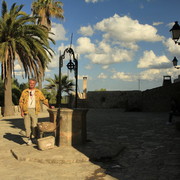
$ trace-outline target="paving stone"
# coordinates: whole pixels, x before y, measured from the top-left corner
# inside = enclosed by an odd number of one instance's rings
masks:
[[[180,174],[180,132],[176,129],[175,125],[169,126],[166,123],[168,117],[168,113],[142,112],[122,112],[117,109],[113,110],[101,109],[102,110],[97,110],[90,109],[87,115],[87,132],[88,142],[86,147],[76,148],[76,150],[82,153],[87,161],[73,163],[73,151],[71,151],[71,162],[62,164],[45,162],[46,161],[39,162],[23,161],[18,162],[10,153],[11,149],[15,151],[20,148],[22,140],[18,134],[22,126],[22,120],[17,116],[10,119],[8,118],[0,121],[1,130],[0,133],[0,173],[4,179],[8,179],[12,180],[19,179],[42,179],[40,173],[45,175],[47,179],[80,180],[94,180],[98,179],[107,180],[161,180],[179,180]],[[60,158],[69,160],[59,149],[52,157],[50,151],[43,152],[47,155],[45,159],[56,159]],[[34,174],[24,171],[30,167],[33,170]],[[24,147],[27,152],[31,150],[29,146]],[[41,116],[43,120],[48,115]],[[52,174],[48,173],[48,170],[52,170]],[[33,148],[33,152],[38,150]],[[35,157],[39,159],[39,154]],[[16,163],[16,167],[12,165]]]

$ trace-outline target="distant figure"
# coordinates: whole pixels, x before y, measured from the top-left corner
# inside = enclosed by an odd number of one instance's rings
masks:
[[[51,108],[49,105],[48,101],[40,90],[35,88],[36,84],[36,80],[34,79],[30,79],[29,82],[29,88],[25,89],[22,93],[19,102],[20,109],[21,111],[21,115],[24,119],[24,124],[26,133],[27,141],[27,145],[31,145],[32,143],[32,138],[37,138],[37,132],[38,114],[39,113],[41,108],[40,104],[41,100],[47,107]]]
[[[171,101],[171,109],[169,114],[169,118],[167,124],[172,124],[172,120],[173,116],[180,116],[180,113],[178,103],[176,99],[174,98],[172,98]]]

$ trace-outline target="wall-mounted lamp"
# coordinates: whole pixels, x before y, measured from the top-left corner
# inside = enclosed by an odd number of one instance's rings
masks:
[[[175,44],[176,44],[180,45],[180,42],[177,41],[180,39],[180,24],[179,26],[178,21],[175,21],[175,23],[171,29],[170,28],[170,32],[172,32],[172,39],[174,40]]]
[[[177,69],[180,69],[180,67],[178,65],[177,67],[178,61],[176,57],[174,57],[172,61],[173,62],[173,66]]]

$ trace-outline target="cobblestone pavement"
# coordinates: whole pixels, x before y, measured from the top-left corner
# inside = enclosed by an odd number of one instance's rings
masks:
[[[166,125],[168,117],[168,113],[124,112],[117,110],[100,110],[91,109],[87,114],[87,133],[88,143],[94,142],[98,145],[99,143],[101,150],[100,154],[91,159],[91,162],[77,163],[60,165],[46,164],[27,162],[20,162],[10,155],[10,149],[17,147],[24,142],[16,142],[19,136],[18,132],[22,129],[22,120],[17,117],[7,118],[0,120],[0,125],[1,129],[0,134],[0,179],[15,180],[50,180],[48,179],[57,180],[134,180],[180,180],[180,131],[176,130],[175,125]],[[120,151],[114,154],[114,149],[119,149],[118,144],[121,144]],[[40,116],[41,119],[46,118],[48,114],[46,113]],[[178,116],[174,120],[178,121]]]
[[[92,110],[88,117],[89,120],[93,120],[94,116],[96,120],[92,122],[88,121],[89,137],[92,133],[92,140],[95,134],[97,139],[102,137],[106,141],[110,141],[114,140],[118,141],[124,145],[125,149],[117,156],[113,158],[109,158],[105,159],[100,162],[95,162],[107,171],[105,172],[116,178],[120,180],[180,180],[180,131],[176,130],[175,125],[166,125],[168,118],[168,113],[157,113],[135,112],[121,112],[118,110]],[[178,121],[179,117],[175,117],[173,121]],[[92,128],[94,132],[91,132]]]

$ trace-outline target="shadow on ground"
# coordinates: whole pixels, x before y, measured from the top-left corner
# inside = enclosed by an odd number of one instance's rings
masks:
[[[22,137],[21,135],[14,134],[10,133],[6,133],[3,137],[9,140],[10,141],[12,141],[16,143],[21,145],[25,143],[25,142]]]
[[[9,141],[13,141],[18,144],[23,145],[21,144],[25,144],[25,141],[23,139],[25,136],[24,122],[23,118],[16,118],[14,119],[3,119],[0,121],[5,121],[9,123],[10,124],[12,128],[18,128],[19,130],[19,134],[13,134],[9,132],[8,132],[3,135],[3,137],[9,140]],[[38,121],[41,122],[48,121],[49,119],[49,117],[44,117],[46,118],[39,118]]]

